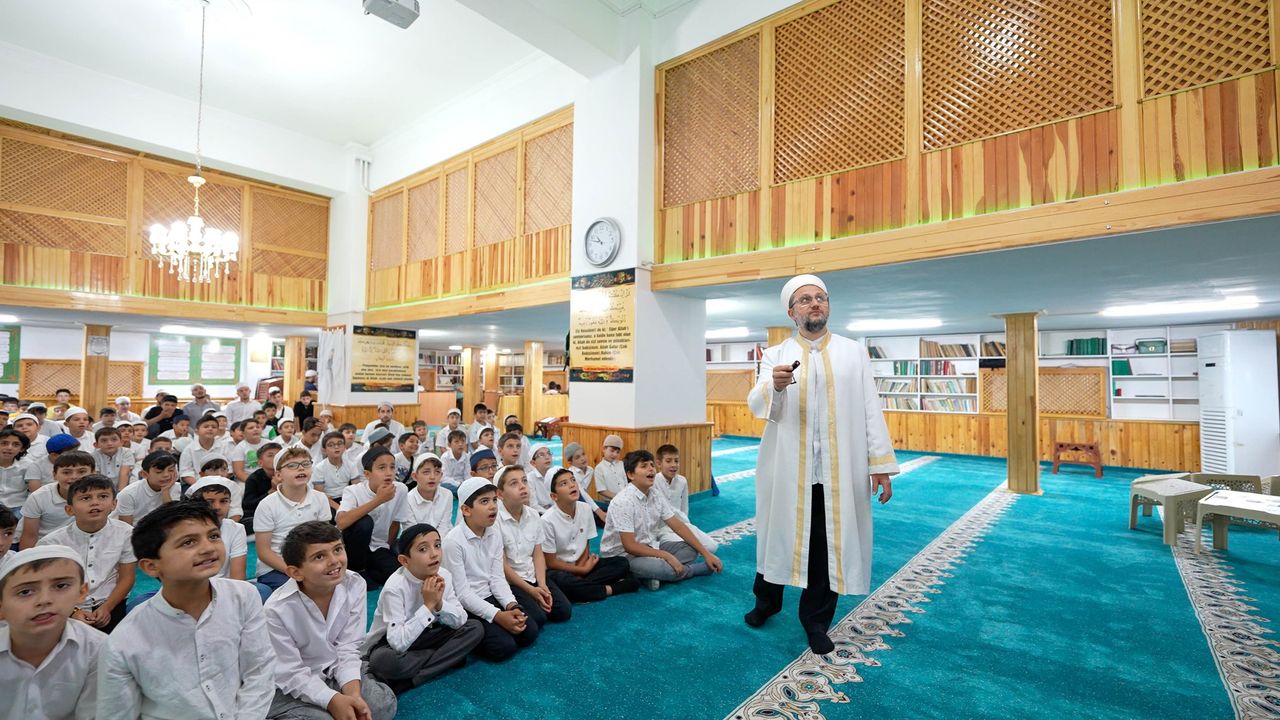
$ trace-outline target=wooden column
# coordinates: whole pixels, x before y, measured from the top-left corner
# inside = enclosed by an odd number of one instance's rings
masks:
[[[527,433],[532,433],[534,423],[539,419],[540,403],[542,396],[544,353],[544,346],[542,342],[532,341],[526,341],[524,345],[524,354],[525,360],[523,406],[521,422]]]
[[[1139,188],[1142,184],[1142,149],[1140,100],[1142,95],[1143,69],[1141,58],[1141,40],[1139,0],[1112,0],[1114,24],[1113,36],[1115,101],[1118,108],[1118,131],[1117,140],[1120,176],[1119,189],[1123,191]]]
[[[306,338],[302,336],[287,336],[285,342],[283,395],[286,402],[295,402],[304,388],[304,374],[306,369],[305,352],[305,346]]]
[[[1008,387],[1007,422],[1008,489],[1013,492],[1028,494],[1040,494],[1038,438],[1039,420],[1038,397],[1038,351],[1037,312],[1004,315],[1007,348],[1006,367]]]
[[[483,389],[486,394],[490,392],[497,392],[500,387],[500,370],[498,366],[498,356],[496,348],[491,345],[483,349]]]
[[[104,407],[108,399],[108,369],[111,326],[85,324],[84,342],[80,381],[79,404],[96,418],[99,410]]]
[[[921,0],[907,0],[905,4],[904,28],[905,32],[905,84],[904,105],[905,117],[904,127],[906,200],[905,219],[908,226],[918,224],[921,216],[921,184],[923,136],[922,125],[922,13]]]
[[[480,355],[481,349],[476,347],[463,347],[461,358],[461,363],[463,367],[463,405],[462,409],[464,421],[470,422],[474,405],[481,400],[481,378]]]
[[[780,344],[794,335],[795,328],[791,326],[772,326],[766,328],[767,332],[767,346],[772,347]]]

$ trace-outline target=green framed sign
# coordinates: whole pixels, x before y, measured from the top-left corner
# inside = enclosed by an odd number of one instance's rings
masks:
[[[7,383],[19,383],[20,361],[20,326],[0,326],[0,382]]]
[[[203,338],[192,336],[152,334],[150,338],[148,384],[190,383],[233,384],[238,380],[241,366],[242,339]]]

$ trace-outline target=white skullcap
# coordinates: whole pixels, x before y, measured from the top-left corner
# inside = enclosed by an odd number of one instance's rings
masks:
[[[24,412],[13,415],[10,419],[10,424],[14,424],[21,420],[30,420],[39,424],[39,419],[31,413]]]
[[[781,301],[784,311],[789,311],[791,304],[791,296],[800,288],[809,285],[813,285],[821,288],[825,293],[827,290],[825,284],[821,279],[814,275],[810,274],[803,274],[794,277],[785,284],[781,292]]]
[[[429,452],[417,456],[414,459],[411,472],[416,473],[424,461],[428,459],[433,459],[440,463],[440,459],[436,454]]]
[[[455,415],[461,416],[462,415],[461,411],[457,408],[451,408],[446,412],[446,417],[450,416]]]
[[[534,457],[541,451],[546,451],[550,456],[551,450],[549,445],[540,443],[532,445],[531,449],[530,458]]]
[[[383,400],[377,404],[376,409],[386,408],[394,411],[395,407],[390,401]]]
[[[206,487],[216,486],[225,489],[229,492],[233,492],[230,479],[219,476],[207,476],[201,478],[188,489],[188,497],[194,497],[197,492]]]
[[[68,546],[54,544],[37,546],[14,553],[8,553],[0,565],[0,581],[19,568],[36,561],[55,559],[64,559],[74,561],[84,571],[84,562],[78,553]]]
[[[115,404],[127,403],[131,403],[131,399],[126,396],[120,396],[115,399]]]
[[[462,483],[459,488],[457,497],[460,504],[465,504],[479,491],[483,488],[490,487],[496,487],[492,481],[482,477],[477,477],[473,476]]]
[[[318,373],[314,370],[308,370],[304,372],[304,377],[316,377]]]
[[[248,383],[244,382],[240,382],[236,384],[235,389],[237,391],[242,388],[248,389],[252,389]]]
[[[84,414],[87,418],[90,415],[86,409],[76,406],[72,406],[67,409],[63,415],[63,419],[66,420],[76,415]]]

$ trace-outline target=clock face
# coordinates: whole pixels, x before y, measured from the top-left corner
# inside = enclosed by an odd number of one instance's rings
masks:
[[[607,218],[603,218],[593,222],[586,231],[585,238],[585,253],[588,261],[595,266],[602,267],[611,262],[616,256],[620,246],[621,234],[620,229],[615,222]]]

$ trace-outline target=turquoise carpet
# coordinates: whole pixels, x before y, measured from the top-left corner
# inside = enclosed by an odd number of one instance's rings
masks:
[[[1138,472],[1112,469],[1099,481],[1086,469],[1065,469],[1058,476],[1043,472],[1044,497],[1018,497],[927,598],[867,664],[856,668],[861,680],[835,686],[849,702],[820,701],[810,718],[873,718],[1224,718],[1233,716],[1231,705],[1169,548],[1161,544],[1161,518],[1141,518],[1138,531],[1127,529],[1127,488]],[[478,661],[400,697],[399,718],[600,718],[723,718],[801,655],[805,643],[795,618],[798,590],[788,590],[785,610],[759,631],[745,627],[740,617],[750,606],[756,539],[748,534],[721,546],[725,573],[575,608],[572,621],[547,628],[536,644],[501,665]],[[875,508],[874,588],[895,573],[1004,481],[1002,460],[900,452],[899,462],[919,465],[895,481],[893,502]],[[690,500],[691,519],[707,532],[741,523],[754,515],[755,439],[728,437],[713,443],[713,466],[721,494],[701,493]],[[1260,618],[1280,615],[1280,579],[1276,532],[1232,528],[1227,565]],[[864,599],[849,596],[840,600],[837,621]],[[155,582],[141,576],[135,593],[155,588]]]

